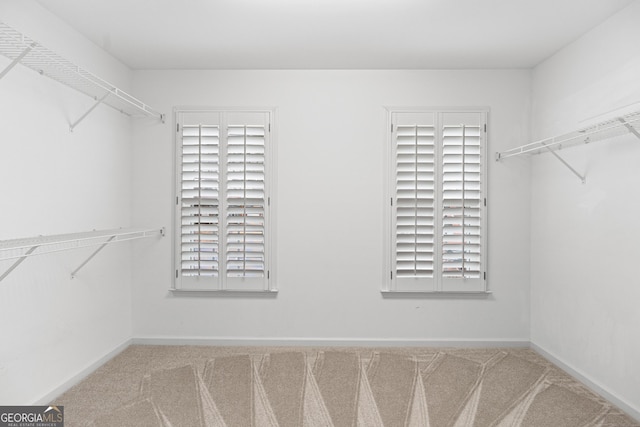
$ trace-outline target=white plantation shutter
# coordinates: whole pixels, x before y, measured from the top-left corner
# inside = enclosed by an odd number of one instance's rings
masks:
[[[177,162],[177,184],[176,235],[179,240],[176,249],[176,289],[195,290],[268,290],[270,276],[268,247],[269,217],[268,173],[269,112],[222,112],[199,113],[186,111],[178,113]]]
[[[179,184],[180,244],[179,242],[181,275],[197,278],[202,277],[217,277],[219,273],[219,197],[219,166],[220,131],[216,115],[194,115],[182,124],[180,135],[180,158]]]
[[[393,160],[395,164],[395,179],[393,183],[396,195],[394,206],[394,252],[396,279],[405,290],[419,290],[434,284],[435,252],[435,174],[436,170],[435,127],[433,114],[426,114],[405,114],[397,118],[393,133]]]
[[[484,290],[483,236],[485,228],[484,223],[484,177],[482,165],[485,160],[483,156],[485,120],[480,113],[443,113],[442,118],[442,182],[441,186],[442,238],[442,289],[454,291],[471,291]]]
[[[415,291],[474,292],[486,290],[485,269],[486,250],[485,246],[486,224],[485,188],[486,112],[395,112],[391,114],[392,125],[390,158],[391,178],[391,270],[389,291]]]
[[[227,125],[226,188],[226,211],[225,220],[226,230],[225,234],[226,248],[226,276],[236,281],[262,281],[266,276],[265,263],[266,259],[265,244],[265,222],[267,202],[265,190],[265,145],[267,130],[265,122],[257,124],[254,118],[251,125],[237,124],[234,120]]]

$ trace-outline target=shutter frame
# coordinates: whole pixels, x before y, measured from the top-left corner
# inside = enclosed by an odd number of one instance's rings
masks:
[[[387,250],[392,274],[386,273],[386,290],[393,292],[486,292],[487,232],[487,210],[486,203],[487,175],[487,135],[486,130],[488,109],[459,109],[389,110],[390,129],[387,180],[390,200],[387,232],[389,236]],[[417,120],[423,120],[421,124],[433,124],[436,128],[436,168],[435,177],[434,230],[435,234],[433,278],[414,276],[402,277],[399,262],[397,232],[399,221],[397,206],[401,205],[398,192],[397,141],[398,129],[408,122],[419,124]],[[465,124],[465,153],[454,153],[451,143],[459,143],[450,138],[451,122],[454,118],[459,125]],[[451,246],[445,246],[445,237],[451,242],[453,237],[457,239],[459,253],[454,253]],[[452,203],[461,205],[459,218],[453,218]],[[456,172],[451,169],[451,161],[458,162],[464,169]],[[471,213],[469,205],[472,200],[475,210]],[[473,165],[469,170],[466,165]]]
[[[244,291],[270,291],[270,282],[273,278],[270,266],[271,261],[270,222],[271,196],[269,192],[271,178],[269,169],[272,110],[176,110],[175,191],[176,204],[174,218],[175,229],[174,238],[174,262],[176,273],[173,290],[202,291],[230,290]],[[218,185],[210,185],[207,180],[195,176],[195,170],[187,172],[191,175],[185,175],[184,159],[191,156],[201,170],[206,162],[216,160],[212,153],[199,153],[190,145],[184,143],[185,124],[189,130],[189,123],[196,120],[216,124],[218,131],[217,174],[206,178],[215,178]],[[206,223],[198,211],[205,203],[193,203],[187,198],[198,196],[201,202],[203,193],[208,197],[215,197],[217,204],[216,220],[217,229],[211,229],[217,240],[217,274],[199,274],[206,251],[191,242],[183,246],[183,235],[194,231],[194,227],[213,226],[214,222]],[[259,147],[251,147],[248,153],[245,143],[240,157],[234,152],[238,147],[231,143],[231,150],[228,141],[235,138],[227,132],[239,123],[250,128],[255,125],[262,129]],[[258,256],[259,277],[226,277],[238,269],[229,268],[237,265],[231,258],[236,257],[243,261],[243,271],[255,266],[256,252]],[[245,238],[258,227],[262,241],[259,246]],[[247,169],[248,159],[256,160],[262,170],[256,173]],[[258,201],[260,212],[253,216],[255,209],[247,204],[247,200]],[[244,237],[242,250],[238,253],[238,243],[228,236]],[[185,249],[191,257],[186,264],[182,263]],[[238,170],[243,171],[239,180]],[[249,140],[255,136],[249,132]],[[193,268],[198,262],[200,267]]]

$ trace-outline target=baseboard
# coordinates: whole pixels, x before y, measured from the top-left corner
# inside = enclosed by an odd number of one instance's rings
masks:
[[[132,343],[131,339],[129,339],[124,342],[97,360],[90,364],[56,388],[34,402],[33,405],[44,405],[48,404],[75,385],[79,383],[89,375],[117,355],[126,349]]]
[[[163,337],[137,337],[132,339],[132,344],[145,345],[191,345],[214,346],[245,346],[316,347],[456,347],[479,348],[485,347],[518,348],[527,348],[530,344],[528,340],[436,340],[414,339],[382,339],[338,338],[282,338],[212,337]]]
[[[602,385],[590,378],[590,376],[579,370],[573,367],[569,364],[531,341],[530,347],[535,351],[581,382],[586,386],[596,393],[608,400],[637,421],[640,421],[640,410],[634,407],[623,399],[619,397]]]

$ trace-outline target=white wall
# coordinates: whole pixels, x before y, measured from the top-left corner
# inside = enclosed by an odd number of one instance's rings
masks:
[[[160,110],[170,112],[174,106],[264,106],[277,108],[278,155],[277,160],[278,193],[277,197],[278,297],[173,297],[169,292],[172,277],[171,238],[166,239],[154,249],[136,252],[134,274],[134,338],[156,338],[348,340],[466,340],[529,341],[529,167],[526,162],[494,163],[493,153],[524,142],[528,135],[530,72],[522,71],[323,71],[135,71],[134,86],[135,93]],[[380,293],[383,270],[383,153],[386,133],[384,106],[490,106],[490,185],[489,282],[493,295],[488,298],[383,298]],[[172,230],[173,149],[175,126],[170,120],[164,127],[134,124],[133,218],[135,224],[163,225]]]
[[[531,231],[532,235],[531,266],[532,275],[531,336],[532,342],[626,404],[625,409],[640,418],[640,342],[639,338],[640,316],[640,282],[637,271],[640,209],[638,161],[640,157],[640,140],[631,135],[569,149],[559,153],[581,172],[586,172],[587,182],[584,186],[559,162],[550,155],[536,156],[533,161],[532,176]],[[633,2],[630,6],[538,66],[533,72],[533,132],[535,137],[545,137],[577,129],[590,123],[587,119],[640,101],[640,2]]]
[[[19,64],[0,81],[0,240],[6,239],[124,227],[130,225],[131,199],[131,130],[128,118],[108,107],[99,107],[70,134],[68,126],[92,106],[94,101]],[[83,250],[29,258],[0,283],[0,404],[30,404],[42,400],[60,386],[131,338],[131,249],[129,245],[108,247],[71,280],[69,275],[92,252]],[[0,20],[110,81],[129,85],[131,72],[31,1],[0,2]],[[0,264],[0,276],[12,263],[3,260]],[[0,55],[0,69],[4,69],[10,61]]]

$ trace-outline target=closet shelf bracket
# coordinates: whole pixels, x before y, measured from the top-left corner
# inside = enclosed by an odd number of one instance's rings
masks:
[[[617,119],[633,134],[639,139],[640,139],[640,132],[633,127],[625,118],[621,117]]]
[[[110,95],[110,92],[106,92],[100,99],[97,99],[96,103],[86,112],[75,122],[71,124],[69,128],[70,132],[73,132],[74,128],[85,118],[97,107]]]
[[[25,57],[36,45],[37,44],[33,43],[32,44],[26,47],[19,56],[16,57],[0,74],[0,80]]]
[[[569,163],[553,150],[546,146],[544,147],[552,154],[565,166],[575,175],[581,180],[582,184],[586,184],[586,177],[577,172],[575,168],[572,167]]]
[[[38,244],[30,248],[20,257],[0,276],[0,281],[1,281],[6,277],[17,267],[29,256],[38,248]]]
[[[97,247],[71,274],[71,278],[75,278],[78,272],[101,251],[107,246],[114,243],[159,236],[165,237],[165,228],[157,229],[124,229],[108,230],[49,236],[43,236],[32,238],[0,241],[0,261],[15,260],[0,276],[0,282],[5,278],[30,256],[41,255],[84,248]]]
[[[111,236],[102,244],[84,261],[71,273],[71,277],[73,280],[76,276],[77,272],[81,269],[92,259],[103,249],[109,244],[113,241],[116,236],[114,235],[112,236]]]

